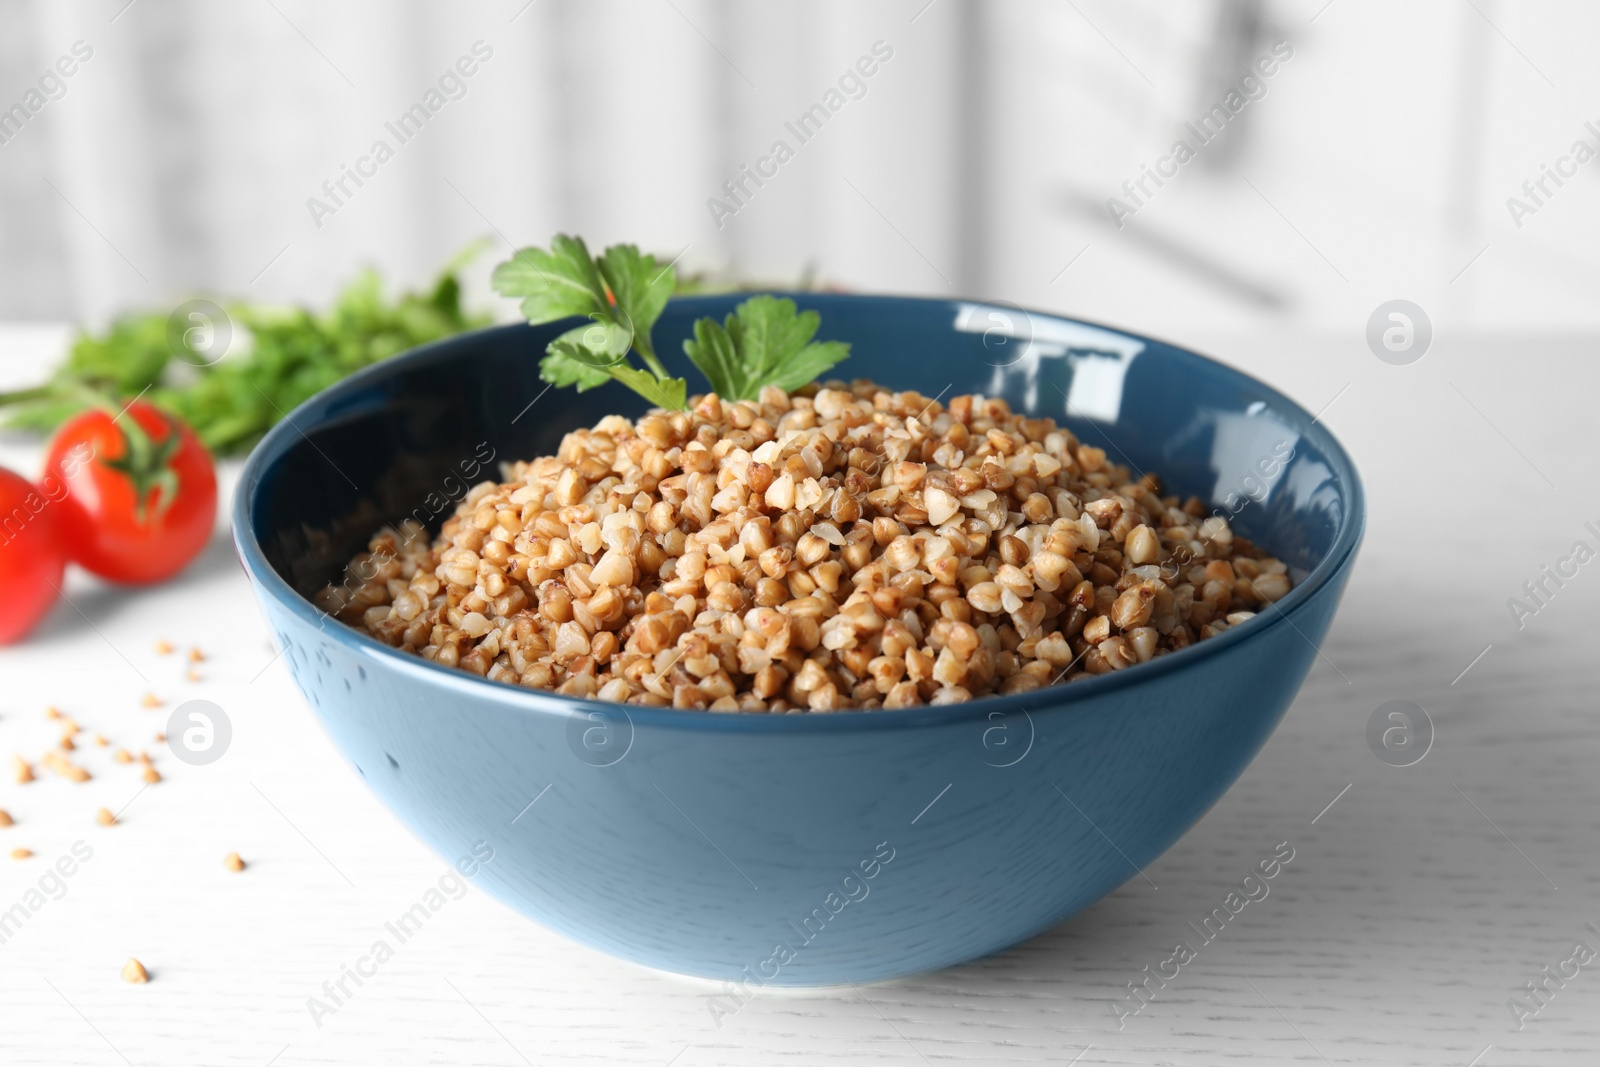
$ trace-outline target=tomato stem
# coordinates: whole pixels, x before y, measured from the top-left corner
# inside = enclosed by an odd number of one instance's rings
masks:
[[[136,397],[121,407],[114,395],[83,382],[75,382],[66,391],[89,407],[100,410],[109,417],[112,431],[121,435],[124,445],[123,455],[114,460],[99,456],[95,462],[126,477],[133,488],[135,498],[134,517],[141,524],[160,521],[176,497],[179,483],[171,462],[182,442],[178,428],[164,412],[151,404],[150,408],[163,423],[167,434],[159,441],[139,423],[131,409],[140,398]]]

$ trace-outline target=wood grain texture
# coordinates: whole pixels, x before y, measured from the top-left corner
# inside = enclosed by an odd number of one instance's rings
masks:
[[[91,744],[74,753],[96,775],[89,784],[0,782],[0,805],[16,818],[0,845],[34,849],[31,861],[0,861],[0,909],[15,903],[79,839],[94,853],[0,949],[0,1063],[20,1065],[210,1064],[289,1067],[332,1063],[741,1065],[752,1064],[1414,1064],[1426,1067],[1592,1064],[1600,1047],[1600,965],[1581,970],[1518,1032],[1505,1002],[1525,983],[1600,926],[1600,739],[1594,642],[1600,563],[1585,569],[1518,631],[1504,603],[1600,517],[1588,400],[1600,385],[1589,342],[1448,341],[1412,368],[1379,364],[1353,331],[1349,338],[1263,337],[1203,345],[1282,387],[1314,410],[1338,397],[1324,417],[1358,457],[1372,500],[1367,543],[1322,658],[1268,747],[1201,823],[1146,872],[1076,918],[1010,951],[948,971],[866,987],[762,995],[717,1028],[705,1000],[716,987],[619,963],[548,934],[472,889],[449,903],[319,1027],[306,1007],[445,871],[371,796],[325,740],[269,644],[241,572],[221,534],[191,571],[173,584],[133,593],[72,577],[64,605],[28,644],[0,651],[0,755],[41,753],[59,733],[42,712],[55,703],[92,733],[153,753],[167,780],[149,788]],[[182,765],[153,741],[175,701],[209,698],[225,708],[236,731],[229,754],[210,768]],[[1367,717],[1391,698],[1421,703],[1437,728],[1433,750],[1412,768],[1386,766],[1366,746]],[[1295,853],[1269,890],[1203,945],[1192,929],[1281,841]],[[1111,1007],[1185,938],[1198,956],[1122,1026]],[[48,351],[43,334],[0,331],[6,376],[26,380]],[[205,649],[199,683],[183,678],[189,663],[154,652],[156,638]],[[151,984],[130,987],[117,974],[130,955],[151,969]],[[6,443],[0,463],[30,470],[38,450]],[[100,805],[126,811],[113,828],[93,822]],[[221,861],[236,849],[251,866],[235,875]],[[139,706],[146,689],[167,701],[158,711]]]

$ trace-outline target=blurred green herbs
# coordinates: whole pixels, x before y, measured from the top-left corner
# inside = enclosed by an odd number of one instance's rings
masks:
[[[492,316],[463,310],[459,272],[476,247],[449,262],[430,290],[386,297],[377,272],[368,269],[349,284],[326,312],[237,301],[225,303],[226,326],[208,322],[205,327],[232,331],[225,358],[203,359],[190,347],[185,323],[173,324],[174,313],[149,310],[122,315],[101,333],[80,332],[65,359],[43,386],[0,397],[10,408],[9,425],[47,432],[84,407],[85,388],[127,400],[138,395],[185,420],[215,455],[245,454],[269,428],[309,397],[358,370],[406,350],[491,323]]]

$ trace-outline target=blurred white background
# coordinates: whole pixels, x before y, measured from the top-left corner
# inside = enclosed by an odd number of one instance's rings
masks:
[[[476,263],[476,303],[492,302],[482,277],[509,244],[545,243],[557,230],[638,242],[687,265],[785,282],[812,266],[824,280],[864,289],[996,297],[1183,339],[1279,326],[1359,335],[1371,310],[1392,297],[1421,303],[1442,336],[1474,330],[1578,330],[1595,327],[1600,305],[1584,298],[1600,260],[1591,235],[1600,219],[1600,163],[1582,167],[1517,226],[1505,202],[1582,139],[1598,150],[1600,72],[1588,52],[1600,24],[1600,6],[1575,2],[1296,0],[998,2],[744,3],[717,1],[386,3],[5,0],[0,5],[0,110],[0,172],[0,319],[97,321],[125,306],[168,306],[197,291],[324,303],[362,264],[378,265],[392,282],[420,283],[470,238],[487,234],[499,248]],[[1117,229],[1105,202],[1162,157],[1185,131],[1281,40],[1293,51],[1222,133]],[[479,41],[492,54],[404,145],[387,129]],[[804,145],[787,128],[879,42],[893,53]],[[706,203],[782,138],[795,153],[720,226]],[[395,152],[334,213],[316,219],[306,203],[383,138]],[[59,81],[49,73],[76,45],[93,53]]]

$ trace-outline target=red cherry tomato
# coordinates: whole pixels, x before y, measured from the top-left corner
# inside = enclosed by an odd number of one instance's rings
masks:
[[[164,580],[179,572],[200,552],[213,531],[217,502],[216,480],[211,457],[189,428],[179,420],[142,401],[134,401],[120,417],[99,409],[88,410],[63,425],[52,440],[45,470],[60,475],[68,490],[58,520],[71,559],[96,574],[117,582],[140,584]]]
[[[21,639],[48,611],[59,594],[66,560],[64,544],[56,524],[63,504],[13,471],[0,468],[0,645]]]

